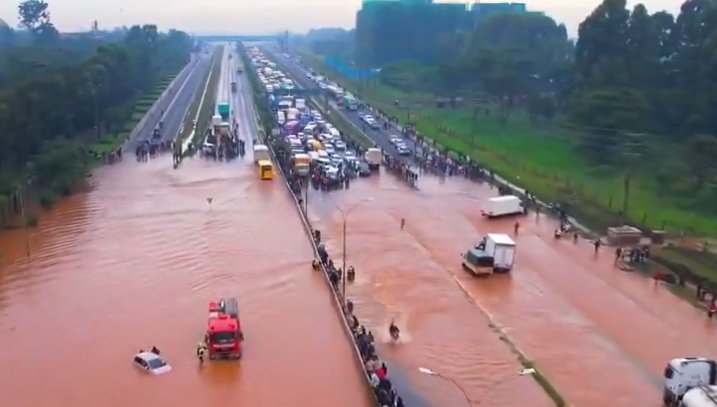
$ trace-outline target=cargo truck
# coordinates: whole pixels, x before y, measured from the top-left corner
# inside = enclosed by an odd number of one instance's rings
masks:
[[[364,158],[367,163],[369,167],[372,171],[378,170],[382,161],[383,157],[381,149],[377,148],[370,148],[365,152]]]
[[[714,395],[714,387],[717,383],[717,362],[711,359],[699,357],[683,357],[670,360],[664,370],[663,402],[669,406],[683,406],[690,407],[717,406],[713,399]]]
[[[463,257],[462,267],[476,275],[489,275],[498,272],[509,272],[513,267],[515,258],[516,246],[515,242],[507,235],[503,234],[487,234],[483,240],[473,248],[469,249]]]
[[[220,103],[218,106],[218,112],[221,117],[223,121],[228,121],[230,113],[230,107],[229,103]]]
[[[356,99],[350,94],[346,94],[344,97],[344,106],[347,110],[354,111],[358,109],[358,103]]]
[[[255,162],[258,166],[259,161],[269,161],[271,160],[268,147],[265,145],[260,144],[256,144],[253,149]]]
[[[519,197],[511,195],[506,195],[504,196],[495,197],[489,199],[481,211],[482,215],[490,218],[494,218],[522,213],[524,213],[524,209],[521,201]]]

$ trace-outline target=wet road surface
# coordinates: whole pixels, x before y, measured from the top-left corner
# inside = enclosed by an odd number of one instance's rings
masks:
[[[172,141],[178,134],[182,126],[187,108],[191,103],[195,94],[203,89],[205,75],[211,64],[211,54],[200,53],[195,55],[186,70],[181,72],[170,87],[171,92],[166,95],[159,103],[156,110],[149,113],[149,117],[138,130],[136,136],[122,148],[127,152],[134,152],[137,145],[151,136],[154,130],[162,120],[161,141]]]
[[[462,270],[460,254],[489,232],[513,233],[514,219],[487,221],[480,216],[481,201],[498,191],[456,178],[445,181],[426,175],[419,182],[421,191],[410,191],[392,174],[384,174],[366,181],[351,183],[351,190],[311,194],[310,215],[326,232],[328,251],[340,260],[342,217],[336,206],[345,211],[355,205],[347,217],[347,264],[356,266],[357,282],[348,288],[349,297],[356,301],[358,313],[374,331],[386,332],[390,319],[395,317],[409,341],[397,346],[386,346],[380,350],[410,372],[423,365],[457,380],[475,400],[482,398],[487,388],[493,405],[521,406],[528,394],[535,400],[544,400],[534,381],[525,378],[509,379],[494,387],[495,380],[520,368],[487,326],[487,317],[496,322],[531,359],[535,360],[568,400],[576,406],[661,406],[661,375],[666,361],[678,356],[711,355],[717,352],[717,329],[702,313],[645,277],[619,270],[613,266],[614,252],[604,247],[596,257],[589,242],[555,241],[552,235],[557,223],[546,217],[520,217],[516,266],[510,275],[476,278]],[[448,384],[443,391],[428,383],[436,379],[414,373],[412,379],[438,405],[459,405],[462,394]],[[406,218],[406,229],[400,231],[400,218]]]
[[[33,253],[29,261],[25,260],[22,230],[0,235],[0,248],[8,265],[0,273],[0,393],[6,406],[146,406],[221,405],[283,406],[292,405],[365,407],[371,405],[322,276],[311,271],[312,252],[284,186],[278,181],[260,182],[253,164],[247,159],[227,163],[197,158],[185,161],[178,170],[172,170],[170,155],[143,164],[127,158],[121,163],[96,170],[87,191],[68,198],[43,217],[31,237]],[[246,340],[242,362],[208,362],[201,369],[194,358],[195,345],[203,337],[209,301],[220,296],[237,296]],[[157,345],[175,369],[167,375],[153,378],[133,369],[130,358],[139,349]],[[249,107],[237,110],[238,119],[248,121]]]

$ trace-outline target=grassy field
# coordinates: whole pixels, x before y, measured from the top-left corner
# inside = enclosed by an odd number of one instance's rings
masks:
[[[619,221],[618,211],[622,209],[625,173],[614,169],[590,168],[574,151],[575,134],[554,124],[534,125],[523,112],[514,112],[507,125],[500,124],[497,115],[479,114],[473,129],[472,112],[469,108],[439,108],[425,104],[411,108],[410,118],[420,133],[452,151],[474,157],[498,174],[548,201],[562,201],[569,204],[571,212],[592,228],[601,231]],[[676,200],[659,194],[654,174],[637,174],[632,177],[628,213],[631,222],[655,229],[665,229],[673,233],[684,232],[700,236],[717,235],[717,218],[702,216],[682,207]],[[410,95],[379,83],[371,83],[363,96],[368,103],[405,122],[408,115],[407,111],[394,106],[393,100],[431,100],[429,95]],[[359,94],[357,83],[342,77],[315,55],[303,54],[303,60],[311,67],[325,73],[355,94]]]
[[[166,76],[156,84],[153,90],[145,94],[134,103],[133,109],[129,118],[120,131],[106,135],[94,143],[91,150],[99,154],[106,154],[118,148],[125,140],[128,134],[133,130],[136,125],[146,114],[160,96],[178,74],[178,72]]]

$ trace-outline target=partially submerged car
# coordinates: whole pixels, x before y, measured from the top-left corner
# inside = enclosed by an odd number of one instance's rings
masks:
[[[159,375],[167,373],[172,370],[171,366],[163,359],[158,355],[152,352],[141,351],[134,356],[133,364],[138,368],[154,375]]]

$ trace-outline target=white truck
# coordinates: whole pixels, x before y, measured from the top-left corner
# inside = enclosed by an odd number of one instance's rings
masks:
[[[369,148],[366,152],[364,156],[365,161],[367,162],[371,170],[378,170],[382,161],[383,157],[381,149],[377,148]]]
[[[673,359],[667,363],[664,374],[663,402],[669,406],[699,407],[706,406],[717,406],[717,403],[710,404],[700,403],[713,394],[709,386],[715,386],[717,379],[717,362],[711,359],[698,357],[685,357]],[[692,392],[693,388],[698,391]]]
[[[515,261],[516,245],[514,241],[506,234],[487,234],[483,240],[475,247],[469,250],[464,254],[463,263],[464,268],[476,275],[487,275],[499,272],[507,272],[512,269]]]
[[[262,160],[271,160],[268,147],[265,145],[259,144],[255,144],[253,150],[255,163],[257,163]]]
[[[295,106],[298,110],[302,111],[306,109],[306,103],[305,99],[301,98],[297,98],[295,101]]]
[[[481,214],[489,218],[493,218],[517,214],[525,212],[519,197],[512,195],[506,195],[504,196],[494,197],[489,199],[481,211]]]

